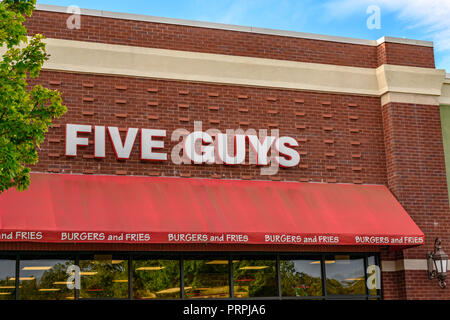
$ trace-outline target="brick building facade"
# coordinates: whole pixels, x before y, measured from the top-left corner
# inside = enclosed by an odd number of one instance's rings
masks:
[[[230,180],[272,180],[278,182],[372,185],[383,185],[387,187],[425,235],[425,244],[404,250],[383,246],[307,246],[246,245],[84,244],[0,243],[0,249],[7,251],[63,251],[67,250],[132,251],[152,250],[173,251],[197,251],[360,252],[378,252],[381,258],[382,299],[449,299],[450,291],[440,289],[435,281],[428,281],[426,269],[426,252],[432,250],[435,237],[441,237],[445,250],[450,250],[449,206],[439,104],[447,104],[445,72],[435,69],[433,46],[429,42],[390,38],[371,41],[130,15],[84,10],[81,19],[81,29],[68,29],[66,23],[69,16],[62,8],[46,6],[39,8],[26,23],[29,34],[42,33],[48,38],[48,49],[52,56],[39,77],[31,82],[61,91],[68,113],[54,123],[39,153],[40,161],[32,170],[37,173],[90,175],[106,175],[221,179]],[[118,127],[123,141],[129,128],[148,128],[172,131],[183,128],[194,132],[194,121],[202,121],[203,130],[216,128],[224,132],[228,129],[278,129],[281,136],[294,137],[299,144],[300,164],[292,168],[280,168],[276,175],[261,175],[257,165],[230,166],[218,165],[176,165],[169,161],[156,163],[142,161],[139,156],[140,142],[137,138],[129,160],[117,160],[113,148],[107,145],[105,159],[95,159],[93,138],[87,147],[79,147],[77,157],[65,156],[66,123]],[[178,142],[166,137],[164,151],[169,153]]]

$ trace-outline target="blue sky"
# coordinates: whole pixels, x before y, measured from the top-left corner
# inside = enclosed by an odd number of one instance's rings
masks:
[[[403,37],[434,42],[437,68],[446,69],[450,74],[450,0],[325,0],[321,1],[307,0],[130,0],[126,1],[100,0],[38,0],[37,3],[67,6],[74,5],[84,8],[166,17],[213,22],[305,32],[376,40],[383,36]],[[367,13],[368,6],[379,6],[381,20],[380,29],[368,29],[367,20],[372,15]]]

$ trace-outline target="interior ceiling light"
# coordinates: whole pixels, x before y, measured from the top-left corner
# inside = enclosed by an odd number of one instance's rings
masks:
[[[247,266],[239,268],[241,270],[260,270],[265,269],[270,267],[268,266]]]
[[[65,285],[72,284],[72,285],[76,283],[72,282],[69,281],[69,282],[66,281],[57,281],[52,283],[54,284],[52,285]]]
[[[47,289],[40,289],[37,291],[44,292],[54,292],[62,290],[58,288],[49,288]]]
[[[181,291],[179,287],[176,287],[172,288],[161,290],[155,293],[159,294],[174,293]],[[193,288],[191,287],[184,287],[185,292],[187,290],[189,290]]]
[[[35,277],[20,277],[19,280],[22,281],[30,281],[35,280]],[[14,277],[10,278],[9,277],[9,281],[14,281],[17,279]]]
[[[140,267],[135,270],[140,271],[149,271],[160,270],[165,269],[165,267]]]
[[[213,261],[206,262],[206,264],[211,265],[224,265],[228,264],[228,260],[211,260]]]
[[[23,267],[22,270],[27,271],[35,271],[48,270],[52,269],[52,266],[30,266],[26,267]]]
[[[326,259],[325,264],[333,264],[337,262],[334,260],[327,260]],[[322,262],[320,261],[314,261],[310,262],[310,264],[319,264]]]

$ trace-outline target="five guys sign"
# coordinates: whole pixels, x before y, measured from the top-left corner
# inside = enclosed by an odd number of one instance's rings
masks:
[[[249,155],[250,163],[262,166],[273,165],[273,161],[277,166],[286,167],[293,167],[299,165],[300,155],[294,148],[299,146],[297,142],[293,137],[262,136],[258,137],[256,134],[242,133],[224,134],[217,131],[213,134],[201,131],[195,131],[185,135],[178,148],[183,150],[183,155],[193,164],[215,164],[238,165],[245,163],[247,144],[249,148]],[[100,159],[106,157],[106,140],[108,135],[117,159],[122,160],[129,159],[135,143],[139,135],[141,140],[140,159],[146,161],[168,161],[168,155],[160,149],[165,148],[164,139],[167,135],[166,130],[129,128],[124,138],[120,137],[119,127],[112,127],[72,124],[66,124],[65,155],[71,157],[76,157],[78,146],[88,146],[90,138],[79,134],[93,134],[94,148],[94,157]]]

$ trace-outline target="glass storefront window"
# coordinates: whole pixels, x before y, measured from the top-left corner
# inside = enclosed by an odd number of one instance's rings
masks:
[[[128,259],[124,257],[107,255],[96,255],[92,256],[85,256],[81,257],[79,262],[81,283],[80,295],[80,299],[87,298],[93,299],[98,298],[128,298]]]
[[[333,255],[331,256],[326,256],[325,261],[327,292],[328,295],[366,295],[366,286],[364,264],[364,256],[340,255]]]
[[[318,257],[307,257],[303,258],[287,257],[281,257],[280,264],[280,272],[282,296],[291,297],[323,296],[321,270],[321,256]]]
[[[186,298],[230,298],[229,285],[229,262],[227,258],[216,258],[204,259],[184,259],[183,263],[184,267],[184,294]]]
[[[40,259],[21,259],[19,272],[19,299],[24,300],[72,300],[75,298],[73,289],[67,287],[70,275],[67,272],[69,266],[74,265],[75,261],[73,260],[46,258]]]
[[[0,256],[0,300],[39,300],[109,299],[188,299],[203,298],[207,299],[248,298],[263,298],[350,299],[381,299],[382,294],[380,277],[379,258],[377,254],[365,253],[332,254],[328,253],[275,253],[271,254],[235,253],[224,257],[219,254],[197,252],[188,254],[164,253],[149,253],[143,252],[131,254],[121,253],[77,253],[59,254],[47,252]],[[80,269],[80,290],[69,289],[68,285],[75,285],[74,273],[68,274],[69,267]]]
[[[0,300],[15,300],[15,277],[16,259],[0,258]]]
[[[278,291],[276,267],[276,258],[271,259],[266,259],[262,260],[256,259],[247,259],[233,260],[233,270],[234,292],[234,296],[238,298],[259,297],[273,297],[278,296]]]
[[[133,260],[132,276],[133,278],[133,298],[138,299],[176,299],[180,298],[180,264],[179,260],[174,260],[140,259],[141,258]]]

